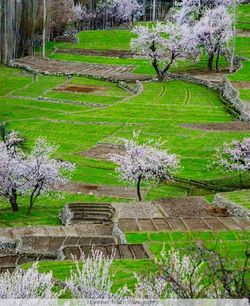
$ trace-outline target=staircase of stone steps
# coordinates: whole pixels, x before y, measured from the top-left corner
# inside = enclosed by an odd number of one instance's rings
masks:
[[[102,204],[80,203],[73,203],[65,206],[61,212],[60,217],[62,224],[67,225],[84,224],[88,223],[99,224],[112,224],[115,214],[115,210],[113,206],[109,204]]]
[[[71,259],[73,255],[76,259],[80,259],[82,253],[87,257],[92,255],[92,250],[97,250],[101,252],[106,258],[110,258],[111,256],[115,259],[147,259],[151,257],[149,253],[142,244],[117,244],[105,245],[82,245],[75,246],[75,245],[63,247],[60,251],[60,258],[64,260]]]

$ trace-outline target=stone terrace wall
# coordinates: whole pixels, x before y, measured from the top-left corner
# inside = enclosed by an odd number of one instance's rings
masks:
[[[214,202],[215,207],[226,208],[231,216],[241,217],[246,218],[250,220],[250,211],[224,198],[221,194],[217,194],[215,197]]]

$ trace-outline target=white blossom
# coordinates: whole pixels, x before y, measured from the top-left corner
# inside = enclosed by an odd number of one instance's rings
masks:
[[[113,257],[107,258],[100,251],[96,250],[92,250],[91,255],[92,256],[86,257],[82,254],[80,262],[75,259],[76,271],[72,270],[71,273],[70,278],[66,280],[66,287],[71,291],[72,297],[76,299],[95,300],[99,300],[117,302],[122,300],[126,291],[126,287],[116,293],[112,293],[112,288],[114,275],[111,275],[110,269],[113,262]]]
[[[193,28],[185,24],[176,24],[168,22],[169,23],[157,23],[156,26],[149,27],[145,26],[137,26],[132,30],[138,37],[131,39],[131,49],[136,52],[146,57],[151,60],[153,66],[156,71],[159,80],[163,80],[166,74],[170,68],[177,59],[190,59],[197,60],[199,54],[199,50],[197,47],[197,40]]]
[[[37,262],[31,268],[25,271],[19,268],[18,268],[12,273],[8,271],[4,273],[0,274],[0,299],[55,299],[63,292],[55,293],[52,289],[54,285],[52,273],[39,273],[38,271]]]
[[[218,8],[206,11],[203,17],[195,24],[194,29],[195,34],[197,38],[198,44],[203,48],[204,52],[208,54],[208,66],[209,70],[212,70],[213,60],[215,55],[217,55],[217,65],[216,69],[218,70],[218,65],[219,57],[224,48],[229,48],[229,43],[232,38],[233,33],[232,30],[232,21],[231,17],[224,6],[219,6]]]
[[[246,138],[241,141],[237,140],[232,141],[232,143],[228,144],[224,144],[223,149],[218,149],[217,158],[217,163],[222,166],[225,170],[230,171],[249,172],[250,170],[250,138]]]
[[[194,23],[198,20],[203,17],[206,12],[212,9],[216,9],[221,6],[227,7],[233,4],[233,0],[183,0],[180,2],[176,2],[176,6],[178,9],[175,18],[178,22],[186,24],[189,23]]]
[[[27,174],[26,189],[31,190],[30,203],[30,211],[37,197],[42,193],[47,194],[51,189],[55,188],[58,184],[62,184],[66,183],[75,169],[75,165],[71,163],[52,158],[52,153],[53,155],[58,147],[51,145],[47,142],[46,138],[40,137],[36,141],[33,149],[30,155],[28,155],[26,161],[28,170]]]
[[[111,154],[109,158],[115,163],[118,164],[118,168],[116,170],[122,180],[128,181],[133,184],[137,182],[137,188],[139,200],[141,200],[140,187],[141,181],[146,180],[146,181],[151,180],[161,181],[162,180],[170,180],[172,177],[172,173],[178,168],[179,162],[178,157],[174,154],[170,154],[164,150],[159,150],[162,144],[158,142],[155,147],[151,147],[152,141],[149,141],[143,144],[138,144],[138,138],[139,134],[134,133],[134,138],[130,140],[122,139],[125,149],[125,154]]]

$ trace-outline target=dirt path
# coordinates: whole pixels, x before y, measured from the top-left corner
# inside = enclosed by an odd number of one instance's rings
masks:
[[[70,48],[56,48],[54,51],[54,53],[70,54],[77,55],[96,56],[114,57],[119,58],[129,58],[138,57],[139,55],[131,51],[121,50],[102,50],[94,49]]]
[[[250,82],[244,81],[239,81],[237,82],[231,82],[231,84],[232,84],[234,88],[239,89],[250,89]]]
[[[52,74],[63,75],[76,75],[87,76],[100,77],[106,79],[111,79],[119,81],[129,81],[133,82],[137,80],[141,81],[148,80],[152,79],[152,76],[148,75],[137,74],[131,73],[135,66],[125,66],[97,64],[91,64],[76,62],[58,61],[54,60],[44,59],[40,57],[34,57],[28,56],[23,58],[14,60],[9,65],[13,67],[26,69],[33,72],[38,73]]]
[[[237,35],[238,37],[242,37],[245,38],[243,37],[247,38],[250,37],[250,31],[248,30],[237,30]]]
[[[71,192],[76,193],[89,194],[97,196],[105,196],[117,198],[136,199],[137,199],[136,189],[135,188],[127,187],[109,186],[99,185],[91,185],[80,183],[67,183],[67,184],[59,186],[56,188],[57,190]],[[146,192],[144,189],[142,193],[144,197]]]
[[[197,124],[183,124],[180,126],[187,128],[199,130],[210,131],[250,131],[250,122],[234,121],[233,122],[223,123],[215,123],[201,124],[203,123]]]

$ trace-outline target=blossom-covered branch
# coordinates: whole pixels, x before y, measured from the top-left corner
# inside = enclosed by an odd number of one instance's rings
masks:
[[[139,37],[131,39],[131,49],[151,60],[153,66],[157,74],[159,81],[163,81],[168,71],[177,59],[191,59],[196,60],[199,55],[199,50],[197,47],[197,41],[192,28],[187,25],[168,23],[157,23],[157,25],[152,27],[140,26],[134,27],[133,32]]]
[[[160,149],[161,145],[159,142],[155,147],[151,147],[152,141],[149,141],[143,144],[138,144],[138,138],[139,134],[134,133],[134,138],[130,140],[122,139],[125,149],[125,153],[120,155],[120,154],[110,154],[110,160],[119,165],[116,170],[119,174],[120,178],[133,184],[136,183],[137,185],[137,192],[139,201],[143,200],[142,199],[141,192],[141,182],[145,180],[146,181],[153,180],[160,181],[164,179],[169,181],[172,177],[172,173],[175,172],[179,165],[179,160],[175,154],[170,154],[166,151]]]

